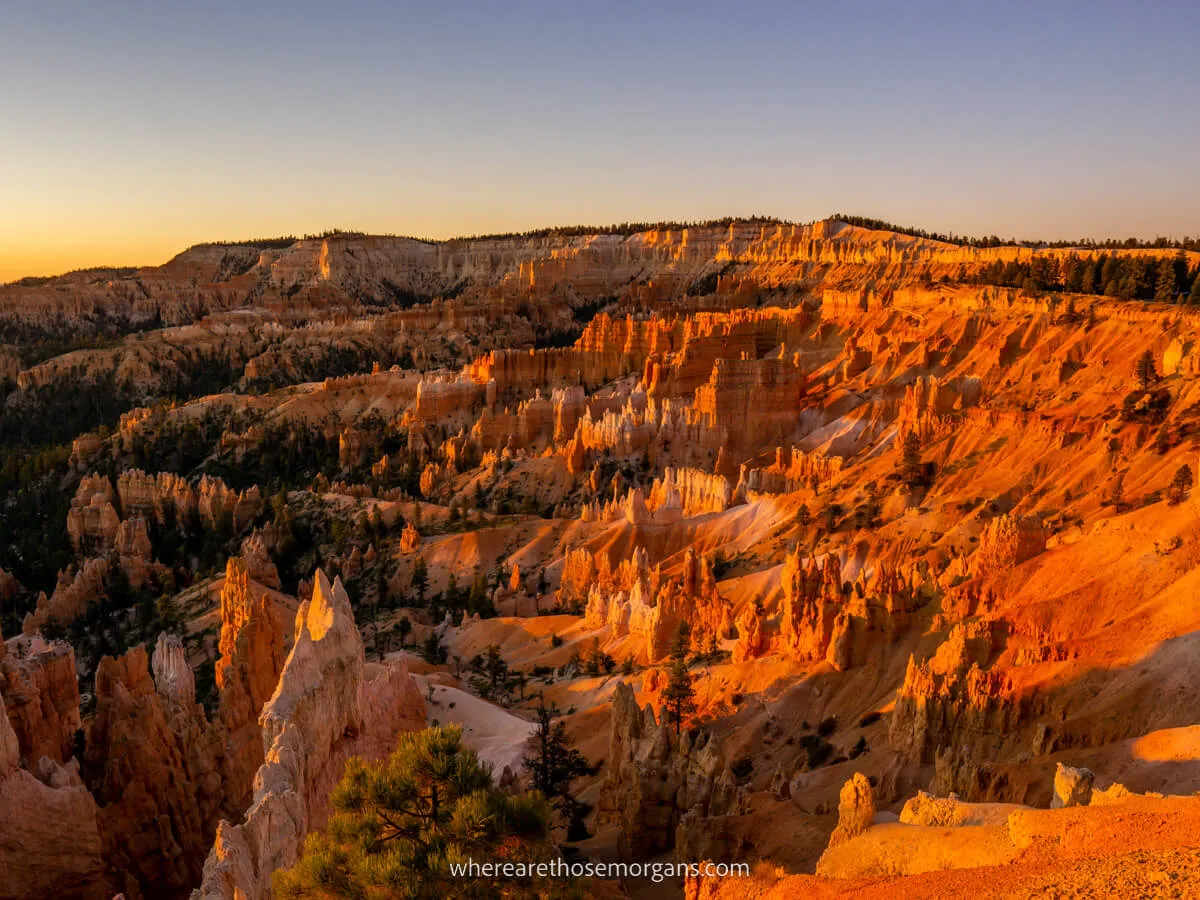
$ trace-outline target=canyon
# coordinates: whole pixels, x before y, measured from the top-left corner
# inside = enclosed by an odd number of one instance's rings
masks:
[[[597,860],[749,861],[752,877],[672,883],[676,897],[941,896],[1069,889],[1077,869],[1129,890],[1160,869],[1179,888],[1200,884],[1200,713],[1195,698],[1200,545],[1192,487],[1200,446],[1200,308],[1068,290],[1067,269],[1099,263],[1134,273],[1176,271],[1179,300],[1200,273],[1200,253],[1146,248],[972,246],[827,220],[805,225],[758,221],[586,234],[567,232],[434,242],[347,233],[270,245],[200,245],[153,269],[88,271],[0,286],[0,397],[12,462],[0,482],[0,624],[0,872],[0,897],[269,898],[273,871],[293,865],[329,816],[329,796],[351,756],[384,759],[402,732],[453,721],[506,786],[519,785],[532,721],[544,701],[597,770],[576,782],[587,825],[572,851]],[[680,662],[694,691],[694,709],[674,728],[671,683]],[[1034,264],[1061,275],[1039,284],[996,284],[995,271]],[[602,896],[652,896],[609,882],[584,886]],[[30,346],[66,351],[34,360]]]

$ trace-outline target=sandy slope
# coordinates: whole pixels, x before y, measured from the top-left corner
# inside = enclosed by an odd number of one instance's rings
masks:
[[[525,743],[535,727],[532,723],[458,688],[434,683],[422,676],[414,676],[427,698],[427,716],[429,723],[456,724],[462,725],[465,743],[477,752],[481,760],[491,764],[498,776],[507,767],[518,772],[524,755]],[[433,700],[429,701],[427,691],[431,683],[433,687]]]

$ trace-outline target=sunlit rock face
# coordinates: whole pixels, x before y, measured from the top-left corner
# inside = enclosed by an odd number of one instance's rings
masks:
[[[271,872],[295,864],[307,832],[321,825],[328,810],[327,798],[348,758],[354,754],[375,758],[388,753],[399,731],[424,726],[424,702],[404,666],[389,666],[369,680],[364,675],[364,649],[341,579],[333,583],[318,569],[309,600],[302,603],[296,615],[293,644],[274,691],[260,717],[265,760],[255,777],[255,795],[241,824],[223,821],[204,867],[203,882],[192,898],[267,898],[270,892]]]

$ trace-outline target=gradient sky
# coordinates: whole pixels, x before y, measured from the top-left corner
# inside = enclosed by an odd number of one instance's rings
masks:
[[[767,214],[806,221],[844,210],[938,230],[1050,238],[1200,234],[1200,4],[1193,2],[792,2],[650,3],[520,2],[232,2],[3,0],[0,20],[0,280],[91,265],[160,263],[193,242],[346,228],[437,237],[549,225]]]

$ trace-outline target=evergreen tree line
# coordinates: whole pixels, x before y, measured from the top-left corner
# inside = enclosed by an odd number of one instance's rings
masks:
[[[1181,239],[1158,237],[1150,241],[1131,237],[1123,239],[1112,238],[1099,240],[1088,238],[1055,241],[1007,239],[994,235],[974,237],[898,225],[877,218],[837,213],[828,218],[866,229],[886,231],[963,246],[986,248],[1005,246],[1020,246],[1032,248],[1131,249],[1176,249],[1200,251],[1200,237],[1185,236]]]
[[[1038,256],[1028,261],[996,261],[971,274],[961,269],[959,281],[1017,288],[1032,292],[1060,292],[1086,294],[1100,294],[1117,299],[1152,301],[1169,303],[1182,301],[1192,305],[1200,303],[1200,267],[1190,272],[1185,255],[1181,252],[1173,257],[1143,257],[1102,254],[1088,260],[1072,254],[1062,259]]]

